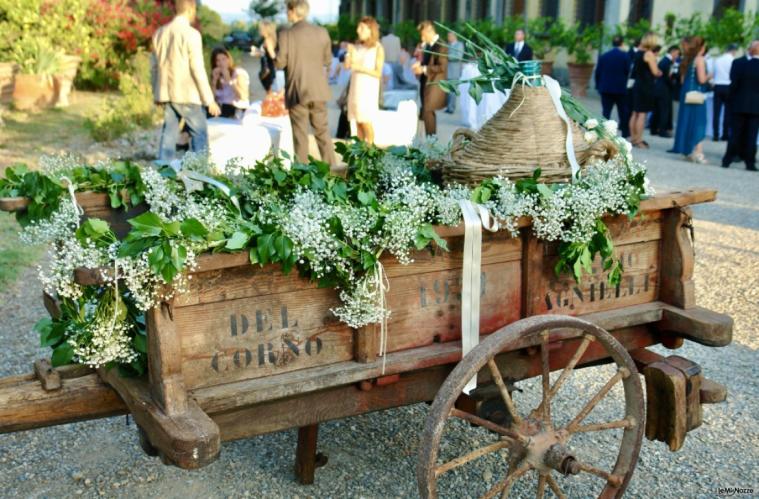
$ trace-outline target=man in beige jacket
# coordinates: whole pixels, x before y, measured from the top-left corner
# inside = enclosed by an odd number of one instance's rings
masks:
[[[208,151],[208,138],[205,105],[210,116],[218,116],[221,110],[215,101],[204,65],[201,35],[191,24],[196,17],[196,0],[176,0],[176,17],[169,23],[161,27],[153,36],[153,50],[151,56],[151,73],[154,98],[155,103],[164,107],[164,121],[160,145],[159,160],[166,161],[174,160],[180,121],[183,117],[191,138],[191,151],[196,152]]]

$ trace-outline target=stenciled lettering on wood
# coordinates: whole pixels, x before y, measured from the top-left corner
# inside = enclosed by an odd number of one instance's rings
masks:
[[[421,282],[419,288],[419,306],[423,308],[436,305],[444,305],[450,303],[461,304],[462,278],[460,275],[443,278],[436,278],[429,282],[425,281]],[[483,297],[486,293],[487,277],[485,272],[481,272],[480,285],[480,296]]]
[[[281,332],[280,344],[274,344],[264,339],[253,348],[226,349],[215,352],[211,359],[211,368],[218,373],[226,372],[233,369],[243,369],[251,367],[279,366],[287,363],[302,355],[311,356],[319,355],[323,348],[323,342],[319,337],[302,339],[298,334],[298,321],[289,316],[287,306],[283,304],[279,309],[278,313],[274,314],[272,309],[256,310],[251,317],[243,313],[229,315],[229,337],[251,337],[262,336],[266,333],[276,330]]]
[[[641,303],[653,300],[657,292],[658,274],[657,264],[659,251],[650,251],[654,247],[649,243],[626,246],[617,254],[624,269],[620,282],[614,286],[608,283],[608,272],[603,270],[598,261],[594,261],[591,274],[584,274],[581,283],[577,283],[571,276],[557,276],[552,272],[540,297],[543,303],[536,305],[546,313],[571,313],[614,308],[616,302],[640,301]],[[552,265],[546,267],[552,269]]]

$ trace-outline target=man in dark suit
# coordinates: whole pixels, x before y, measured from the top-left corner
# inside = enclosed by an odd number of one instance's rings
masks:
[[[609,120],[613,109],[616,104],[620,131],[624,137],[629,136],[629,109],[627,97],[627,82],[630,71],[630,61],[628,53],[622,50],[623,39],[619,36],[615,36],[612,41],[613,48],[599,57],[595,72],[595,86],[601,96],[602,106],[602,115]]]
[[[722,167],[728,168],[737,155],[746,163],[747,170],[756,171],[757,136],[759,132],[759,40],[754,40],[751,44],[747,55],[734,60],[730,73],[730,86],[729,93],[732,124],[726,152],[722,160]]]
[[[288,109],[293,132],[294,149],[298,160],[302,162],[308,162],[308,132],[309,122],[313,129],[323,162],[336,165],[333,143],[329,131],[327,108],[327,103],[332,97],[328,84],[326,69],[330,66],[332,60],[331,43],[328,32],[324,28],[310,24],[305,20],[309,11],[309,3],[305,0],[287,0],[287,16],[292,26],[280,33],[276,62],[277,67],[285,70],[286,78],[285,101]]]
[[[520,28],[515,31],[514,38],[514,43],[508,43],[505,50],[508,55],[514,56],[518,61],[533,60],[533,53],[531,48],[525,41],[525,30]]]
[[[663,137],[672,137],[673,123],[673,98],[676,84],[672,69],[674,62],[679,57],[680,51],[678,46],[674,45],[669,48],[667,53],[660,61],[658,65],[659,69],[662,73],[661,77],[657,78],[655,85],[655,107],[651,119],[651,133],[654,135],[659,135]]]
[[[447,95],[437,83],[447,78],[448,56],[447,58],[448,49],[440,41],[432,21],[424,21],[417,26],[423,46],[422,62],[413,64],[413,72],[420,77],[420,94],[422,105],[420,112],[420,116],[424,123],[426,135],[436,135],[436,111],[445,107],[447,102]]]

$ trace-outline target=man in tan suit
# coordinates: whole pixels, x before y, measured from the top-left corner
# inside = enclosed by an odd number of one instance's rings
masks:
[[[174,160],[180,121],[183,118],[191,137],[191,151],[196,152],[206,151],[208,147],[206,112],[203,106],[208,107],[208,113],[213,116],[219,116],[220,110],[210,86],[204,63],[201,35],[191,24],[196,17],[196,0],[176,0],[176,17],[157,31],[152,39],[153,47],[151,55],[151,74],[154,102],[164,107],[164,118],[160,146],[159,159],[166,161]]]
[[[445,107],[447,98],[446,94],[436,82],[447,79],[448,56],[448,49],[442,44],[434,26],[431,21],[424,21],[417,26],[423,46],[424,52],[422,62],[413,64],[413,71],[420,77],[420,95],[422,103],[420,116],[424,123],[426,135],[436,135],[436,111]]]
[[[306,163],[308,159],[308,126],[311,125],[323,160],[331,165],[336,165],[333,143],[329,131],[327,111],[327,103],[332,97],[328,84],[326,69],[332,62],[331,42],[328,32],[324,28],[310,24],[305,20],[309,11],[309,3],[305,0],[287,0],[287,14],[292,26],[280,33],[276,62],[278,68],[285,69],[286,77],[285,99],[292,125],[294,148],[298,160]]]

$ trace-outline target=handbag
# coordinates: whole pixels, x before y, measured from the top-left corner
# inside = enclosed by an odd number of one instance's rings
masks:
[[[692,90],[685,93],[685,104],[704,104],[706,100],[706,93],[696,90]]]

